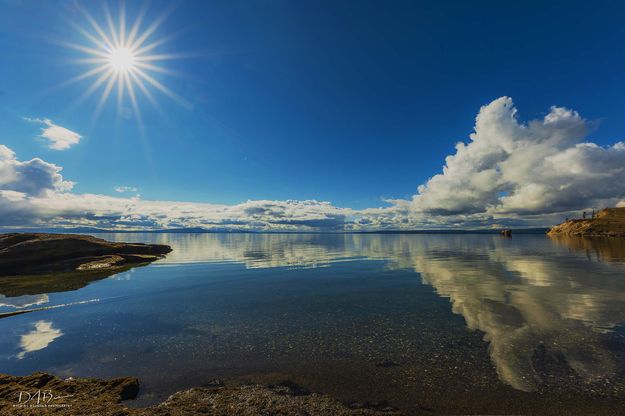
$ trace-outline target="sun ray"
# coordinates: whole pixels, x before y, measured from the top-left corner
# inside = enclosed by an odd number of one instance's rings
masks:
[[[132,106],[133,110],[139,126],[140,131],[143,135],[144,131],[144,128],[140,109],[138,105],[135,93],[134,88],[130,79],[130,73],[124,73],[124,78]]]
[[[103,106],[114,87],[115,85],[116,78],[115,74],[112,74],[109,79],[100,101],[99,106]]]
[[[113,78],[114,74],[112,70],[108,70],[97,79],[83,94],[80,99],[83,100],[87,98],[92,94],[105,82],[110,79]]]
[[[102,57],[98,58],[81,58],[73,59],[70,61],[76,63],[89,64],[105,64],[109,62],[109,60],[108,55],[106,58]],[[103,69],[107,69],[107,65],[101,65],[100,68]]]
[[[159,112],[162,111],[158,103],[155,99],[153,95],[145,85],[143,81],[136,75],[134,70],[130,70],[129,73],[131,77],[148,100]]]
[[[120,12],[119,33],[120,45],[126,45],[125,36],[126,32],[125,25],[126,27],[125,10],[125,5],[122,1],[122,3],[120,7]]]
[[[100,98],[93,116],[92,121],[95,122],[98,118],[115,84],[115,77],[113,73],[108,80],[108,82]]]
[[[92,55],[99,56],[103,58],[107,58],[109,56],[107,52],[102,50],[100,50],[85,46],[68,42],[61,42],[62,45],[76,50],[82,52]]]
[[[139,49],[133,50],[133,52],[137,55],[143,55],[153,49],[167,42],[168,42],[175,37],[174,35],[170,35],[170,36],[163,37],[145,46],[140,47]]]
[[[190,103],[189,103],[181,97],[176,94],[168,88],[148,74],[139,68],[135,68],[136,73],[146,81],[172,99],[176,101],[180,104],[186,107],[191,107]]]
[[[132,51],[140,47],[160,26],[173,11],[176,6],[175,2],[167,9],[158,16],[152,23],[133,43],[129,43],[129,47]]]
[[[168,87],[158,74],[176,76],[177,72],[163,66],[159,61],[167,61],[186,56],[178,53],[157,52],[158,48],[171,40],[174,36],[157,36],[157,31],[175,7],[169,7],[151,22],[144,22],[147,11],[147,1],[143,5],[134,19],[128,18],[125,3],[121,2],[118,9],[112,10],[104,3],[102,20],[98,22],[87,10],[81,7],[81,11],[88,24],[84,27],[73,24],[84,41],[80,43],[63,42],[64,46],[75,50],[86,55],[71,61],[80,64],[93,66],[86,71],[65,82],[62,86],[94,77],[96,78],[79,97],[76,106],[101,89],[101,94],[97,102],[92,121],[97,120],[106,103],[115,96],[118,117],[127,108],[125,102],[129,102],[136,121],[141,125],[140,99],[146,99],[157,111],[162,111],[153,93],[157,91],[187,108],[191,108],[191,104]]]
[[[191,58],[197,56],[197,54],[189,53],[168,53],[170,54],[147,55],[136,57],[137,61],[154,61],[173,60],[178,59]]]
[[[132,45],[135,39],[146,12],[147,10],[146,3],[144,3],[144,4],[139,12],[139,13],[127,38],[127,43],[128,45]]]
[[[177,71],[170,70],[166,68],[160,67],[159,66],[144,62],[136,62],[135,65],[136,67],[156,72],[174,76],[178,75]]]
[[[74,23],[71,24],[87,39],[96,45],[102,50],[107,50],[109,49],[109,45],[104,41],[94,36],[84,29],[78,25]]]
[[[71,106],[70,108],[76,108],[88,98],[102,85],[113,76],[113,72],[107,68],[107,70],[94,81],[87,90],[85,90]]]
[[[114,48],[119,48],[120,46],[119,40],[117,34],[115,26],[107,4],[108,3],[104,3],[105,11],[106,18],[109,29],[110,35],[113,41]]]
[[[120,114],[122,110],[123,98],[125,91],[123,79],[124,72],[119,72],[116,74],[117,80],[117,107],[118,115]]]
[[[108,47],[102,49],[108,50],[113,49],[114,45],[104,31],[97,22],[85,9],[81,9],[85,17],[99,36],[100,36],[101,40],[105,42]]]
[[[72,84],[82,80],[96,75],[108,69],[106,66],[101,66],[92,69],[81,74],[75,77],[60,84],[60,86],[64,86]]]

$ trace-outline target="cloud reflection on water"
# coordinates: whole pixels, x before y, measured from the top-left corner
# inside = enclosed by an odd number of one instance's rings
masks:
[[[21,350],[17,355],[17,359],[24,359],[26,354],[44,349],[57,338],[61,337],[63,333],[60,329],[54,328],[51,321],[40,320],[34,323],[34,330],[22,335],[21,336],[18,346]]]
[[[597,382],[612,377],[619,370],[614,354],[606,344],[606,335],[611,329],[625,321],[625,265],[617,261],[624,257],[625,248],[613,241],[552,240],[541,236],[520,236],[510,240],[495,236],[447,235],[381,235],[341,234],[337,235],[283,234],[198,234],[172,236],[154,235],[155,240],[175,246],[173,253],[160,263],[233,261],[242,263],[248,268],[291,267],[322,267],[335,262],[359,259],[385,260],[390,269],[412,269],[441,296],[450,299],[453,312],[463,316],[469,329],[484,331],[484,339],[489,342],[490,356],[502,381],[520,390],[531,391],[550,380],[545,360],[560,367],[560,375],[571,371],[584,382]]]
[[[49,298],[47,294],[29,295],[25,295],[12,297],[8,297],[0,293],[0,307],[7,307],[11,308],[18,309],[45,304],[49,302]]]

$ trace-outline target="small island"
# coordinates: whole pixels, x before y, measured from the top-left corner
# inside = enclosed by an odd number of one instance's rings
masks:
[[[568,219],[565,222],[555,226],[547,233],[550,236],[608,237],[625,237],[625,206],[618,208],[607,208],[600,211],[591,218],[577,219]]]
[[[33,275],[51,273],[107,272],[120,270],[131,266],[149,263],[161,258],[173,250],[167,245],[113,242],[87,235],[69,234],[30,233],[0,234],[0,276]]]

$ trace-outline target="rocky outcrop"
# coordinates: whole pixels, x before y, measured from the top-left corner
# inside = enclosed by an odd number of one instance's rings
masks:
[[[573,236],[596,237],[625,237],[625,207],[621,208],[607,208],[598,212],[595,218],[583,219],[577,219],[569,220],[561,224],[554,226],[548,233],[549,236]]]
[[[121,401],[135,398],[140,390],[137,378],[127,377],[108,380],[88,379],[63,379],[44,373],[36,373],[32,375],[20,377],[0,374],[0,415],[78,414],[83,415],[125,415],[140,416],[157,415],[166,416],[189,415],[249,416],[264,415],[322,415],[349,416],[382,415],[391,416],[400,414],[390,408],[379,409],[347,407],[329,396],[311,393],[300,388],[293,388],[292,383],[270,386],[253,385],[225,387],[219,383],[212,387],[195,388],[174,394],[161,404],[146,408],[133,408],[124,405]],[[36,395],[40,391],[38,407]]]
[[[160,258],[171,251],[171,247],[165,245],[111,242],[88,235],[33,233],[13,233],[9,234],[0,234],[0,276],[66,272],[101,272],[121,269],[130,265],[143,264],[151,262]]]

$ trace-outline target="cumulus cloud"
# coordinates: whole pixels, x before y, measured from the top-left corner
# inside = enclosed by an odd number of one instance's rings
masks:
[[[63,192],[71,190],[74,184],[73,182],[64,180],[61,174],[62,168],[58,166],[44,161],[38,158],[34,158],[29,161],[24,162],[17,160],[14,152],[4,145],[0,145],[0,190],[5,198],[12,200],[19,199],[23,196],[42,196],[56,192]]]
[[[200,227],[210,229],[265,230],[360,230],[506,227],[545,226],[560,222],[564,216],[574,216],[577,210],[625,204],[625,143],[619,142],[609,146],[599,146],[588,139],[588,123],[576,111],[553,106],[544,118],[523,123],[519,118],[511,98],[502,97],[479,109],[473,133],[467,143],[461,142],[456,145],[454,153],[446,157],[443,170],[418,187],[418,193],[408,200],[385,200],[389,206],[359,210],[337,207],[328,202],[287,200],[283,201],[260,200],[231,205],[142,200],[139,196],[129,197],[70,193],[74,182],[63,180],[60,167],[37,158],[24,162],[17,160],[14,151],[0,144],[0,226],[88,226],[117,229]],[[121,185],[114,188],[118,193],[137,192],[136,187]]]
[[[34,123],[44,124],[45,127],[42,127],[40,137],[41,137],[49,141],[49,148],[55,150],[65,150],[79,143],[82,138],[81,135],[64,127],[55,124],[49,119],[28,118],[24,116],[24,120]]]
[[[456,146],[456,152],[446,158],[442,173],[435,175],[418,188],[418,194],[412,197],[411,210],[436,215],[482,214],[495,216],[510,215],[532,215],[571,211],[591,207],[614,205],[625,196],[625,143],[618,142],[611,146],[603,147],[585,140],[588,130],[587,122],[576,112],[562,107],[552,107],[549,113],[541,120],[534,120],[524,124],[517,119],[517,111],[509,97],[502,97],[481,108],[476,120],[475,130],[468,143],[459,142]]]

